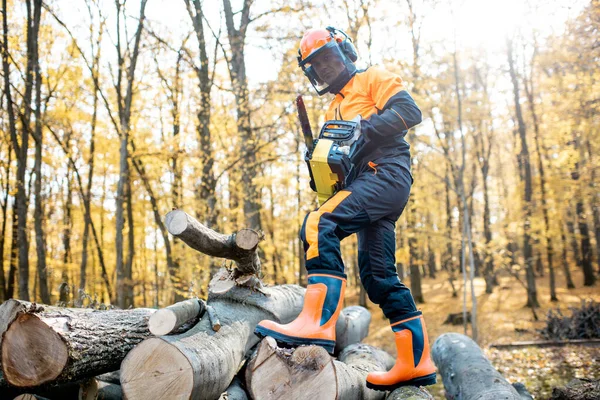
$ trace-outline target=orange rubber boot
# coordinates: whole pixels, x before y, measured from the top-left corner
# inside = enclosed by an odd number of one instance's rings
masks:
[[[333,354],[335,343],[335,326],[342,307],[346,284],[346,278],[338,276],[320,273],[313,273],[308,276],[308,284],[304,299],[303,309],[295,320],[287,324],[279,324],[273,321],[263,320],[256,326],[255,333],[262,338],[268,336],[273,337],[282,347],[295,347],[301,345],[318,345],[324,347],[329,353]]]
[[[376,390],[390,391],[402,386],[424,386],[431,385],[436,383],[436,369],[430,357],[429,343],[424,320],[420,311],[417,315],[409,318],[392,324],[398,355],[394,366],[389,372],[373,372],[368,374],[367,379],[367,387]]]

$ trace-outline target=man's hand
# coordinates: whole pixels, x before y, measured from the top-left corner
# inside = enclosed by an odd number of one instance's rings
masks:
[[[360,138],[361,134],[361,123],[362,117],[360,114],[355,117],[352,121],[357,123],[357,128],[354,132],[353,136],[347,140],[340,143],[340,147],[349,146],[350,146]]]

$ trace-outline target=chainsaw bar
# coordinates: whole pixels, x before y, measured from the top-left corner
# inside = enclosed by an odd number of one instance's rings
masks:
[[[310,154],[314,148],[313,136],[305,105],[303,100],[302,95],[298,95],[296,99],[297,112],[306,145]]]

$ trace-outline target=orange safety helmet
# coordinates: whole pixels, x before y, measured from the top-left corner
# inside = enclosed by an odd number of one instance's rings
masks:
[[[354,64],[358,57],[356,50],[350,37],[344,32],[336,28],[328,26],[324,29],[310,29],[304,34],[299,46],[298,55],[298,59],[299,65],[319,95],[329,92],[336,93],[347,83],[356,72],[356,68]],[[334,75],[335,78],[328,77],[324,77],[325,73],[321,67],[321,74],[315,69],[314,60],[316,65],[330,64],[343,69]]]

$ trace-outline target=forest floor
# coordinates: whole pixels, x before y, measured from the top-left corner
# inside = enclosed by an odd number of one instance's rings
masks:
[[[582,301],[591,299],[600,302],[600,282],[592,287],[582,287],[583,277],[581,271],[571,271],[577,289],[567,289],[561,274],[557,274],[557,295],[559,302],[550,302],[548,276],[537,278],[537,289],[540,308],[536,309],[539,320],[535,322],[530,308],[525,307],[527,291],[513,277],[499,277],[499,286],[490,294],[485,294],[485,284],[482,278],[475,278],[475,289],[477,300],[478,343],[494,366],[511,383],[522,382],[536,399],[550,398],[553,387],[563,386],[576,377],[583,378],[600,379],[600,347],[573,346],[542,348],[530,347],[515,349],[499,349],[490,347],[491,344],[543,339],[537,331],[544,327],[548,310],[558,308],[566,315],[570,317],[569,307],[579,307]],[[438,336],[446,332],[464,333],[463,326],[443,325],[449,313],[462,313],[462,282],[457,282],[458,297],[453,298],[446,273],[442,273],[435,279],[426,278],[421,281],[425,303],[417,305],[424,313],[431,345]],[[376,304],[369,303],[372,319],[369,336],[365,339],[366,343],[382,348],[392,354],[396,352],[393,337],[387,321]],[[441,377],[438,373],[438,383],[428,388],[436,399],[444,399],[444,390]],[[350,295],[345,305],[357,304],[356,295]],[[470,292],[468,291],[468,309],[470,309]],[[468,336],[472,335],[469,327]]]

